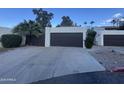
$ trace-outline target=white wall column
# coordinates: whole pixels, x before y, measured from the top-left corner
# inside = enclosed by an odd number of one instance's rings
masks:
[[[45,47],[50,47],[50,29],[48,28],[46,28],[45,33]]]
[[[87,48],[85,46],[86,35],[86,31],[84,31],[83,34],[83,48]]]

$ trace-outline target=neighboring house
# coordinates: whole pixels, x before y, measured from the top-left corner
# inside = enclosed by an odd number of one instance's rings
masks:
[[[96,44],[102,46],[124,46],[124,30],[102,30],[104,29],[99,30],[101,29],[97,30],[98,29],[94,30],[97,32],[96,39]]]
[[[11,28],[4,27],[0,27],[0,39],[2,35],[5,34],[12,34]],[[1,42],[0,43],[0,47],[2,47]]]

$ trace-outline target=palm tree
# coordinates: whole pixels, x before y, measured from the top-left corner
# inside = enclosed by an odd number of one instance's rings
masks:
[[[84,23],[85,27],[87,24],[86,20]]]
[[[113,28],[115,25],[116,23],[116,27],[119,27],[120,19],[121,18],[113,18],[111,22],[113,24]]]
[[[117,22],[114,18],[111,22],[113,24],[113,28]]]
[[[34,21],[30,20],[29,21],[23,20],[25,21],[19,24],[15,27],[14,26],[13,33],[17,33],[22,36],[27,36],[28,34],[30,42],[29,45],[31,44],[31,40],[32,36],[33,35],[37,37],[41,35],[43,31],[43,30],[39,24]]]
[[[26,20],[23,21],[25,22],[22,22],[16,26],[14,27],[12,31],[14,32],[12,33],[17,33],[22,36],[22,35],[26,35],[27,31],[28,26],[27,28],[28,25]]]
[[[118,18],[116,19],[117,27],[119,27],[120,19],[121,18]]]
[[[95,22],[93,21],[91,21],[90,23],[91,25],[91,29],[92,27]]]

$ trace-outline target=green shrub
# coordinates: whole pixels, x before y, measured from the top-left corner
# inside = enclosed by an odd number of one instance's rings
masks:
[[[93,30],[89,30],[88,28],[87,32],[87,36],[95,37],[96,36],[96,32]]]
[[[2,34],[1,40],[2,46],[5,48],[10,48],[19,47],[22,41],[22,37],[18,35],[10,34],[4,34],[3,36]]]
[[[89,36],[90,37],[86,37],[86,39],[85,44],[86,48],[92,48],[93,44],[93,38]]]
[[[96,32],[93,30],[87,30],[87,38],[86,36],[85,44],[86,48],[92,48],[93,44],[94,44],[94,40],[96,35]]]

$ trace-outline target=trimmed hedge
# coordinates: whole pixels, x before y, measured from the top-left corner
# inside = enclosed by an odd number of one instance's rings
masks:
[[[90,48],[88,49],[92,48],[92,47],[94,43],[94,41],[96,34],[97,33],[93,30],[87,30],[87,36],[85,42],[85,44],[86,48]]]
[[[1,40],[2,46],[5,48],[10,48],[19,47],[22,41],[22,37],[18,35],[10,34],[4,34],[3,36],[2,34]]]

